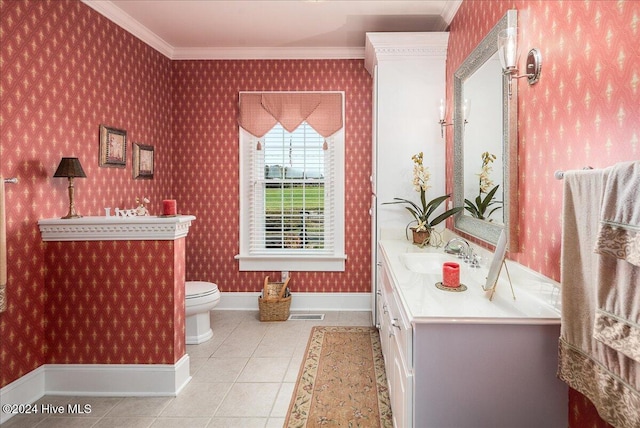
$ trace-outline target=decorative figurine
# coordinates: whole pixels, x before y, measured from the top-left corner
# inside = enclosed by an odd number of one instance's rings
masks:
[[[135,210],[137,216],[149,216],[149,212],[145,206],[144,204],[146,204],[150,203],[150,201],[147,197],[143,197],[141,202],[140,203],[140,199],[136,197],[136,204],[138,204],[137,208]]]

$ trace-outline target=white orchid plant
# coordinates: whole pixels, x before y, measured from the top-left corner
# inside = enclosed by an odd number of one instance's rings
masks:
[[[419,204],[407,199],[399,198],[393,198],[394,202],[387,202],[383,204],[404,204],[406,208],[415,219],[407,225],[407,227],[416,222],[415,231],[422,231],[431,230],[435,226],[463,209],[462,207],[455,207],[444,212],[434,218],[431,217],[440,205],[451,196],[450,194],[444,195],[433,199],[429,201],[426,200],[426,193],[430,187],[429,182],[431,176],[428,167],[424,166],[423,161],[424,157],[423,152],[421,152],[412,156],[413,166],[413,184],[414,190],[420,194],[420,200]]]
[[[495,200],[495,195],[500,185],[495,185],[490,176],[492,169],[491,165],[495,160],[497,156],[485,151],[482,155],[482,164],[481,171],[478,175],[479,179],[479,192],[474,201],[465,199],[465,209],[474,217],[479,219],[491,221],[490,216],[496,211],[502,208],[502,201]]]

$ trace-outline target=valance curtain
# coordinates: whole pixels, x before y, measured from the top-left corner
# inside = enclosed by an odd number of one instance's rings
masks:
[[[259,138],[263,136],[279,122],[288,132],[293,132],[304,120],[317,132],[325,138],[331,136],[343,127],[342,116],[342,93],[305,93],[271,92],[269,93],[241,93],[239,100],[240,111],[239,118],[239,125],[249,133]]]

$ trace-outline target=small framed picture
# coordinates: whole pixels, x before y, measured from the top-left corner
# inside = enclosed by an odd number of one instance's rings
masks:
[[[100,143],[99,166],[103,167],[126,168],[126,163],[127,134],[126,131],[103,125],[100,125]]]
[[[133,179],[153,179],[154,171],[154,147],[152,146],[135,143],[132,144],[133,155]]]

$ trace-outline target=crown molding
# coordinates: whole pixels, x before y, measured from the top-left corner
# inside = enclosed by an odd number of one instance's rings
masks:
[[[444,9],[441,15],[444,21],[449,25],[450,25],[458,10],[462,3],[462,0],[457,0],[453,1],[447,1]]]
[[[176,240],[187,236],[189,228],[196,216],[186,215],[179,215],[174,217],[136,216],[138,217],[95,216],[67,219],[54,218],[50,219],[42,219],[38,221],[43,241],[102,241],[125,240]]]
[[[133,18],[121,9],[114,5],[111,1],[105,0],[80,0],[82,2],[122,28],[135,36],[162,54],[171,59],[173,56],[174,48],[161,38],[149,30],[138,21]]]
[[[353,47],[349,48],[335,47],[281,47],[275,48],[253,47],[248,47],[244,48],[175,48],[172,60],[240,60],[245,59],[249,60],[254,59],[363,59],[365,55],[365,51],[363,47]]]
[[[366,33],[365,52],[365,67],[373,76],[373,71],[376,64],[381,61],[394,60],[403,60],[425,58],[440,60],[446,60],[449,32],[397,32],[395,33]]]

